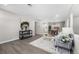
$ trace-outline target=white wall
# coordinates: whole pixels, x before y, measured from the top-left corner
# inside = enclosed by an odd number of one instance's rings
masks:
[[[39,21],[40,22],[36,22],[35,26],[36,24],[36,34],[43,34],[43,26],[42,25],[43,23]]]
[[[70,27],[73,28],[73,17],[74,17],[72,13],[70,15],[65,22],[66,27]]]
[[[3,43],[10,41],[16,40],[20,38],[19,37],[20,23],[23,21],[28,21],[30,24],[29,30],[30,29],[33,31],[33,35],[35,35],[35,22],[33,18],[26,16],[28,17],[22,16],[17,16],[8,12],[1,10],[0,11],[0,44]]]
[[[79,34],[79,17],[74,17],[73,24],[73,30],[75,34]]]
[[[65,19],[65,26],[68,27],[70,26],[70,22],[69,24],[70,19],[68,17],[66,21]]]
[[[18,17],[10,13],[6,12],[2,10],[0,10],[0,43],[4,43],[5,42],[14,40],[18,39],[19,35],[19,28],[20,30],[19,25],[19,21]]]

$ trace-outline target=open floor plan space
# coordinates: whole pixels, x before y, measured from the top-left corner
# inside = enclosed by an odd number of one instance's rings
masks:
[[[79,54],[79,4],[0,4],[0,54]]]

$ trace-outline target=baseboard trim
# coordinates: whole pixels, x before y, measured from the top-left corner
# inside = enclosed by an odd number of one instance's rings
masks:
[[[14,38],[16,39],[12,39],[5,41],[0,42],[0,44],[6,43],[9,42],[16,40],[19,40],[19,38]]]

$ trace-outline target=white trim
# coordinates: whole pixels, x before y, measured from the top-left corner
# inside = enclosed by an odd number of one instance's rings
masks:
[[[20,39],[18,38],[14,38],[16,39],[12,39],[5,41],[0,42],[0,44],[6,43],[12,41]]]

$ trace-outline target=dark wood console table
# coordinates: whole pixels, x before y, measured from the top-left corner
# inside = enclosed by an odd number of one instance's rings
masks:
[[[32,37],[32,30],[28,30],[22,31],[23,30],[19,31],[19,39],[22,39],[20,40],[25,39]]]

